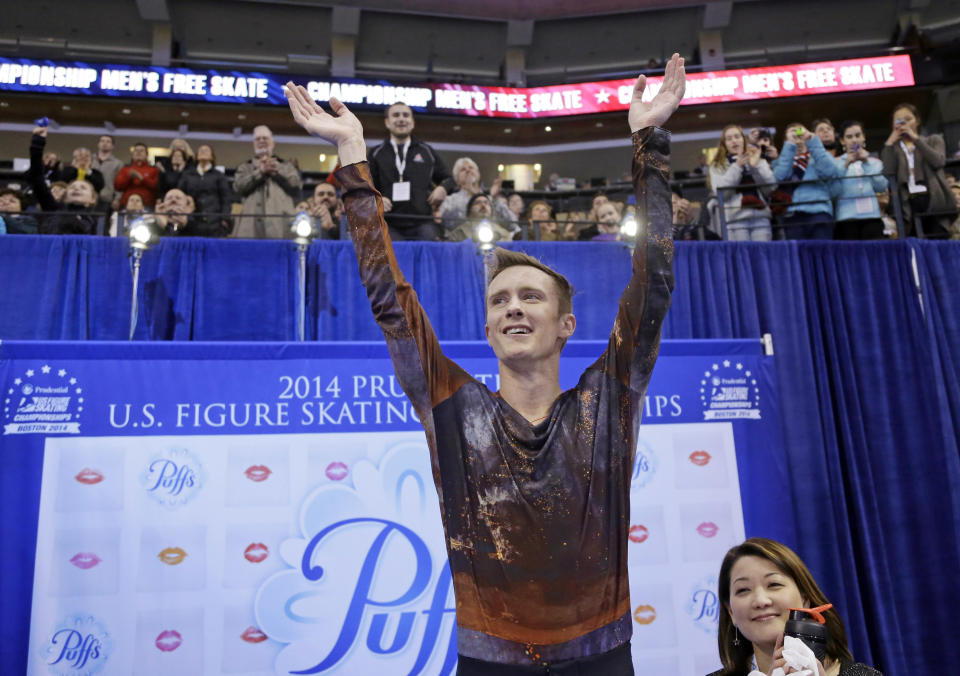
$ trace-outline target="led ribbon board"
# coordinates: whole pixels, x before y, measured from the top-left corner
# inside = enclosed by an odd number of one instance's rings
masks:
[[[332,96],[356,108],[379,108],[402,100],[419,112],[482,117],[529,119],[589,114],[627,110],[632,92],[633,78],[529,88],[484,86],[447,83],[404,84],[378,80],[331,80],[272,73],[151,67],[0,58],[0,91],[249,104],[286,105],[282,85],[289,80],[304,86],[315,100],[326,103]],[[683,106],[913,86],[914,79],[909,55],[892,56],[688,74]],[[644,99],[649,100],[657,93],[663,78],[649,76]]]

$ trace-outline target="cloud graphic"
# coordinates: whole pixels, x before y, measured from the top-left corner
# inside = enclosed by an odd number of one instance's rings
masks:
[[[298,514],[301,537],[282,542],[277,553],[289,568],[268,578],[257,592],[254,603],[257,624],[271,639],[288,644],[277,658],[276,673],[408,673],[413,665],[423,663],[423,643],[428,619],[424,612],[431,606],[439,579],[448,581],[446,558],[438,501],[425,442],[401,442],[389,448],[377,465],[365,460],[355,464],[345,482],[320,486],[306,497]],[[440,639],[430,664],[443,659],[449,630]],[[452,609],[452,593],[442,592],[441,602]]]

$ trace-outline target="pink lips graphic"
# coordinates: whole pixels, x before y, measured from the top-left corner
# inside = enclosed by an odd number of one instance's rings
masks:
[[[78,568],[85,570],[90,569],[102,561],[96,554],[81,552],[74,555],[70,560],[71,563]]]
[[[256,627],[250,625],[241,635],[242,640],[249,643],[259,643],[267,640],[268,637]]]
[[[88,485],[92,485],[98,483],[104,479],[103,475],[96,470],[88,468],[84,468],[73,478],[80,483]]]
[[[244,472],[248,479],[255,482],[261,482],[266,480],[272,472],[266,465],[254,465],[247,468]]]
[[[717,533],[719,529],[717,525],[712,522],[707,521],[700,524],[696,529],[698,533],[702,536],[706,538],[710,538],[714,537]]]
[[[182,637],[180,633],[175,630],[165,630],[159,634],[155,640],[156,647],[161,651],[166,652],[170,652],[177,649],[182,644]]]
[[[244,552],[244,557],[252,563],[259,563],[266,559],[269,555],[269,548],[265,545],[258,542],[249,544]]]
[[[696,450],[688,456],[690,461],[694,464],[700,466],[704,466],[708,464],[712,457],[706,450]]]
[[[348,470],[347,466],[341,462],[337,461],[329,464],[326,468],[325,473],[328,478],[334,481],[341,481],[347,476]]]

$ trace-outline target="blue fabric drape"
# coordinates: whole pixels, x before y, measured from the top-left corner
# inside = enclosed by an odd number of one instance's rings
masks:
[[[784,429],[782,456],[792,481],[792,512],[781,517],[795,523],[796,548],[846,620],[853,655],[891,674],[948,673],[960,660],[960,644],[954,638],[952,614],[960,602],[960,455],[960,290],[960,242],[870,242],[678,243],[676,254],[676,292],[664,329],[665,338],[773,338]],[[144,255],[137,338],[184,340],[293,340],[297,334],[297,248],[290,242],[168,240]],[[101,238],[0,236],[0,339],[126,339],[131,285],[125,242]],[[419,294],[441,340],[483,338],[483,267],[470,242],[454,246],[431,243],[401,243],[396,246],[398,264]],[[578,291],[573,300],[579,339],[606,339],[630,267],[629,249],[617,243],[514,243],[565,273]],[[315,242],[308,251],[307,339],[378,340],[349,242]],[[742,486],[743,491],[764,491],[764,486]]]
[[[424,242],[420,243],[403,243],[395,248],[397,260],[407,280],[417,291],[421,302],[430,315],[439,336],[444,340],[475,340],[483,338],[483,289],[482,262],[471,242],[455,244]],[[372,317],[365,292],[360,282],[353,246],[350,242],[329,241],[313,244],[308,253],[307,316],[307,338],[313,340],[379,340],[382,335]]]

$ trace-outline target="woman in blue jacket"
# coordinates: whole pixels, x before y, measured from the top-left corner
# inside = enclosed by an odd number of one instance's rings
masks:
[[[862,123],[850,120],[841,126],[841,140],[845,153],[833,160],[843,179],[834,182],[834,193],[837,199],[836,212],[835,240],[857,240],[880,239],[883,235],[883,223],[876,194],[886,191],[888,182],[882,174],[883,164],[880,160],[869,156],[866,149]]]
[[[787,126],[785,143],[780,155],[772,164],[773,174],[784,190],[782,183],[786,181],[806,181],[794,187],[791,204],[783,220],[787,239],[833,239],[833,210],[830,180],[842,174],[833,162],[834,158],[826,151],[820,139],[797,122]]]

